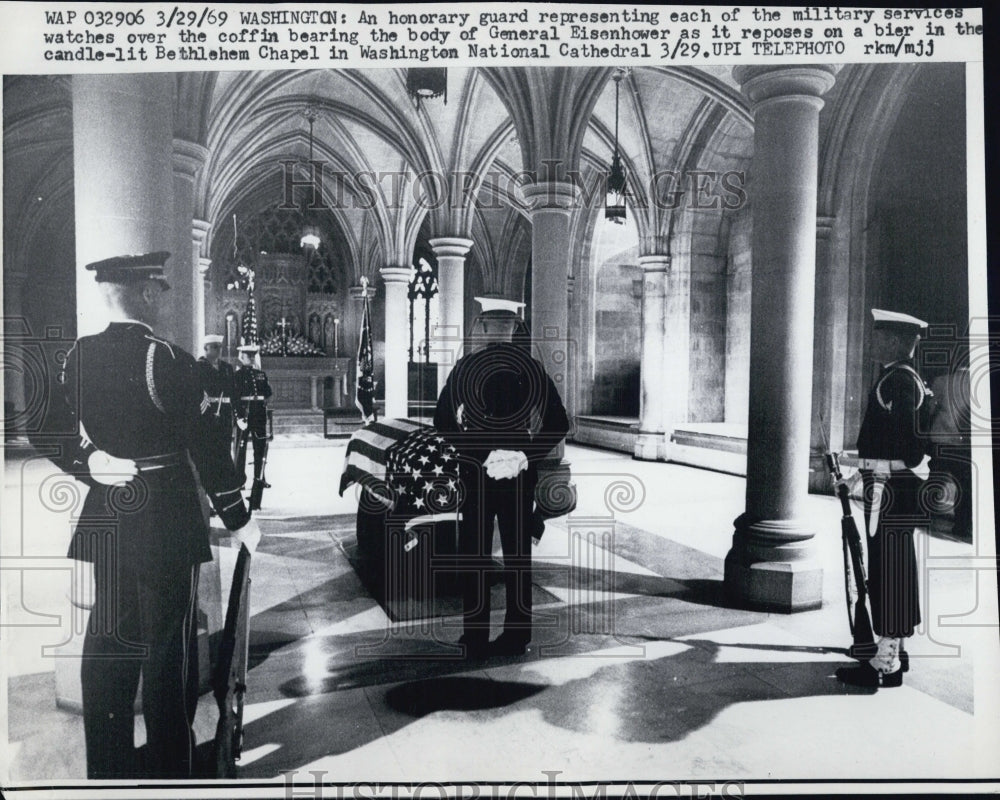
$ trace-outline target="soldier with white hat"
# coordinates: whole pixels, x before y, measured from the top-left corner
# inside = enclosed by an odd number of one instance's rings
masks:
[[[224,444],[227,450],[231,450],[233,433],[235,397],[235,373],[231,365],[220,358],[223,341],[223,335],[210,334],[203,337],[202,342],[203,353],[198,360],[199,375],[204,395],[201,404],[202,414],[206,418],[209,428]]]
[[[532,635],[531,556],[537,466],[565,436],[569,428],[566,412],[555,384],[531,353],[529,333],[518,312],[524,303],[491,298],[478,298],[483,308],[472,329],[470,338],[483,346],[460,358],[451,372],[437,402],[434,425],[461,456],[460,475],[465,494],[459,528],[459,552],[463,562],[463,634],[458,643],[465,645],[466,657],[482,657],[491,653],[511,655],[524,654]],[[507,583],[504,632],[490,644],[490,599],[488,576],[492,571],[492,545],[495,519],[499,528]]]
[[[870,393],[858,440],[859,465],[864,485],[869,579],[868,594],[871,603],[873,628],[880,640],[872,646],[872,658],[858,667],[837,669],[837,678],[846,683],[871,687],[900,687],[903,673],[908,670],[909,662],[902,640],[912,635],[920,620],[917,565],[913,539],[915,526],[926,525],[927,513],[920,498],[928,459],[927,419],[935,403],[932,394],[913,364],[916,346],[928,323],[907,314],[872,308],[873,322],[872,356],[883,367]]]

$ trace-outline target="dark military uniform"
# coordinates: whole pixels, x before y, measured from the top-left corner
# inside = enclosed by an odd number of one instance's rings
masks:
[[[236,371],[235,375],[237,407],[237,415],[248,422],[247,429],[240,432],[236,469],[238,474],[245,478],[246,454],[248,438],[253,443],[254,461],[254,480],[262,480],[264,461],[267,445],[267,399],[273,394],[264,371],[242,364]]]
[[[462,519],[459,530],[459,551],[464,565],[475,567],[464,571],[463,586],[464,625],[467,638],[479,641],[488,638],[490,619],[490,599],[486,577],[492,566],[491,560],[494,518],[499,526],[507,583],[505,631],[527,642],[531,635],[531,518],[537,474],[536,465],[568,434],[568,419],[556,387],[540,363],[522,346],[497,342],[458,360],[437,402],[434,425],[457,450],[462,458],[461,475],[465,498],[461,508]],[[491,452],[498,449],[524,452],[530,466],[514,478],[497,480],[489,477],[483,463]]]
[[[198,372],[204,394],[202,401],[203,412],[210,430],[224,443],[227,450],[231,449],[234,420],[235,390],[235,373],[230,363],[220,360],[215,367],[204,356],[198,359]]]
[[[235,531],[250,519],[229,454],[216,437],[209,435],[199,408],[203,395],[194,357],[156,336],[142,322],[112,323],[102,334],[80,338],[67,358],[62,390],[55,393],[51,430],[81,432],[59,437],[60,450],[51,460],[90,487],[69,548],[69,557],[94,563],[95,599],[84,644],[81,680],[89,778],[118,778],[134,776],[190,777],[195,743],[191,727],[197,701],[196,603],[199,565],[211,559],[207,526],[200,507],[198,477],[226,527]],[[96,450],[135,461],[139,471],[125,486],[113,487],[93,480],[88,470],[88,457]],[[133,744],[133,707],[141,672],[148,763],[138,765]]]
[[[926,446],[919,417],[931,404],[929,391],[909,360],[892,363],[884,368],[870,393],[857,444],[865,492],[865,514],[868,548],[869,592],[875,634],[897,638],[911,636],[920,619],[917,566],[913,538],[914,528],[928,525],[928,513],[921,496],[924,482],[910,470],[922,462]]]

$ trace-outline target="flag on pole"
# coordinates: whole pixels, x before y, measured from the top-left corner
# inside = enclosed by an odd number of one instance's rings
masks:
[[[365,425],[377,419],[375,403],[374,356],[370,319],[370,313],[368,295],[368,280],[362,276],[361,282],[363,298],[362,320],[357,360],[357,374],[356,405],[360,411]]]

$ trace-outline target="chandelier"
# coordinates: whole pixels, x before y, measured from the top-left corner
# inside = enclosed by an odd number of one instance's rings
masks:
[[[605,219],[610,220],[616,224],[624,224],[626,216],[626,196],[627,174],[621,158],[619,143],[619,101],[620,83],[629,73],[629,68],[618,68],[613,77],[615,84],[615,124],[613,157],[607,177],[606,192]]]
[[[408,68],[406,78],[406,89],[418,108],[421,101],[432,99],[443,96],[445,105],[447,102],[447,68]]]
[[[301,247],[308,252],[317,250],[321,242],[321,238],[319,234],[319,228],[313,224],[308,224],[303,229],[300,241]],[[309,154],[308,163],[313,162],[314,138],[314,124],[320,113],[320,108],[315,104],[309,103],[301,113],[307,120],[309,124]],[[302,211],[304,216],[309,216],[304,202]]]

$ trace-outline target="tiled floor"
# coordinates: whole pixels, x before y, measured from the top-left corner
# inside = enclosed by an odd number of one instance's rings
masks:
[[[535,580],[549,602],[538,607],[535,639],[527,656],[467,664],[449,644],[459,635],[455,617],[392,623],[344,557],[357,500],[336,495],[344,442],[332,441],[303,448],[288,442],[272,451],[262,524],[266,533],[253,564],[251,662],[241,778],[315,780],[317,770],[328,780],[544,781],[555,770],[561,780],[637,779],[996,778],[998,743],[996,588],[989,542],[976,546],[920,537],[925,626],[908,644],[914,660],[903,688],[876,692],[846,688],[832,677],[848,643],[840,567],[839,508],[831,497],[810,497],[807,503],[825,570],[823,609],[790,616],[727,608],[721,592],[722,560],[731,543],[732,521],[743,509],[744,479],[667,464],[651,464],[592,449],[567,448],[581,494],[576,514],[551,524],[535,553]],[[57,708],[52,646],[68,637],[65,548],[72,500],[55,492],[51,470],[42,463],[7,463],[3,515],[4,599],[10,778],[16,781],[78,779],[84,776],[82,724],[78,715]],[[212,738],[216,716],[213,698],[206,694],[199,705],[197,729],[201,742]],[[223,548],[223,585],[234,553]]]

